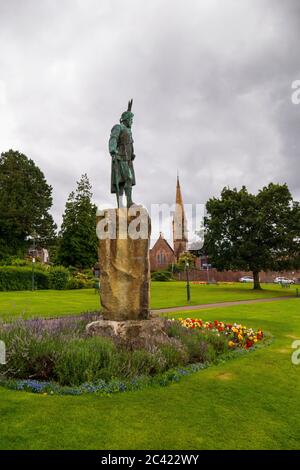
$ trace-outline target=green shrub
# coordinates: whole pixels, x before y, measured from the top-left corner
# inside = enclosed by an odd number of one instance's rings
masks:
[[[168,271],[155,271],[151,273],[151,279],[154,281],[164,281],[162,282],[170,281],[172,278],[172,273]]]
[[[62,266],[54,266],[56,267],[52,267],[49,271],[49,288],[52,289],[61,290],[66,289],[68,284],[69,278],[70,277],[68,269]]]
[[[94,277],[93,271],[89,268],[86,268],[82,270],[82,272],[86,277],[88,279],[93,279]]]
[[[74,278],[77,282],[79,287],[77,288],[89,288],[93,287],[94,283],[94,282],[93,278],[82,272],[77,272]]]
[[[213,332],[194,329],[188,329],[181,326],[179,322],[173,322],[168,328],[168,335],[177,339],[181,342],[186,349],[189,358],[189,362],[210,362],[214,360],[217,354],[221,354],[227,350],[227,340],[225,336],[218,336]]]
[[[28,290],[32,289],[32,267],[5,266],[0,266],[0,291],[9,291]],[[48,273],[39,269],[35,268],[34,275],[35,289],[47,289],[49,286],[48,277]]]
[[[221,354],[226,352],[227,350],[228,352],[228,339],[223,335],[218,336],[217,334],[208,331],[203,333],[202,332],[203,340],[208,342],[213,348],[216,352],[217,354]]]
[[[93,288],[95,283],[94,279],[83,272],[72,272],[72,274],[68,281],[66,289],[76,289],[89,288]]]
[[[165,364],[159,352],[155,353],[151,353],[145,350],[139,349],[141,350],[130,351],[122,350],[124,351],[119,351],[118,355],[114,357],[114,360],[111,364],[112,368],[111,372],[115,371],[115,375],[124,378],[132,378],[136,376],[145,375],[153,375],[158,372],[160,372],[165,368],[161,366]]]
[[[12,330],[1,334],[1,339],[4,340],[7,346],[6,355],[6,364],[2,366],[2,372],[13,377],[24,378],[47,379],[53,375],[53,369],[59,353],[62,349],[64,342],[62,337],[55,337],[45,334],[41,337],[27,328],[17,327]]]
[[[172,345],[165,345],[160,348],[162,354],[165,359],[166,363],[166,370],[170,368],[172,368],[176,367],[180,365],[187,364],[189,361],[189,357],[186,350],[182,348],[178,348]]]
[[[17,256],[7,256],[5,257],[0,259],[0,265],[3,266],[28,266],[32,263],[31,262],[29,259],[25,259],[21,257]]]
[[[94,337],[90,338],[78,338],[73,339],[67,343],[61,355],[59,355],[55,366],[54,373],[61,385],[78,385],[85,382],[95,381],[99,379],[106,378],[107,374],[106,369],[110,369],[110,367],[113,355],[116,354],[116,349],[111,340],[101,337]]]
[[[206,341],[202,333],[193,331],[188,331],[188,333],[181,339],[183,344],[186,348],[188,353],[190,362],[202,362],[200,363],[210,362],[214,361],[216,357],[216,352],[212,344]]]
[[[75,277],[70,277],[67,283],[66,289],[79,289],[83,288],[83,287],[82,283],[78,281]]]
[[[10,264],[13,266],[28,266],[32,263],[28,260],[16,257],[13,257]]]

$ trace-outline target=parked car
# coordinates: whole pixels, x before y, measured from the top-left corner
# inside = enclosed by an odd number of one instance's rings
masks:
[[[250,276],[243,276],[245,277],[241,277],[239,280],[239,282],[246,283],[253,283],[254,281],[252,277]]]
[[[276,277],[273,282],[276,284],[293,284],[296,282],[292,279],[290,279],[283,277]]]

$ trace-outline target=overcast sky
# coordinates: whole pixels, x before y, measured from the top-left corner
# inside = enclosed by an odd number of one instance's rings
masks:
[[[110,130],[127,106],[128,99],[132,97],[135,117],[133,128],[136,155],[135,166],[137,185],[134,190],[134,200],[149,207],[151,203],[174,203],[176,175],[178,168],[185,203],[205,203],[208,197],[219,194],[224,185],[240,187],[244,183],[252,192],[272,181],[288,184],[295,198],[300,199],[300,158],[300,105],[291,103],[292,82],[300,78],[300,1],[296,0],[125,0],[0,0],[0,151],[19,150],[35,161],[53,187],[53,216],[59,224],[67,197],[82,173],[87,173],[92,183],[95,203],[103,205],[115,202],[110,192],[110,158],[107,147]]]

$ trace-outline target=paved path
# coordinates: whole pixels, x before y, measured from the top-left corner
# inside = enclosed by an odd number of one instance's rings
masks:
[[[230,301],[224,302],[195,305],[191,305],[178,307],[173,307],[160,309],[156,309],[151,311],[152,315],[157,315],[163,313],[182,311],[197,310],[211,308],[224,307],[238,305],[259,303],[276,301],[290,299],[296,296],[280,296],[282,297],[265,298],[249,300]],[[300,304],[300,298],[299,301]]]

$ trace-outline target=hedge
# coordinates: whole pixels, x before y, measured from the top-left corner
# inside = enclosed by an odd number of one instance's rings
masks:
[[[49,285],[50,289],[62,290],[67,289],[67,287],[70,275],[68,269],[62,266],[53,266],[49,271]]]
[[[28,267],[6,266],[0,266],[0,291],[9,291],[28,290],[32,290],[32,268]],[[35,289],[49,289],[48,273],[37,269],[35,269],[34,273]]]
[[[172,280],[172,273],[168,271],[155,271],[151,273],[151,280],[156,281],[168,281]]]

